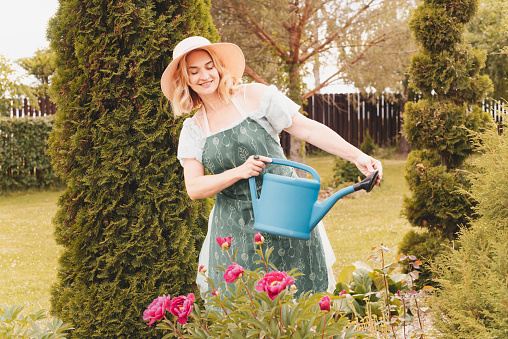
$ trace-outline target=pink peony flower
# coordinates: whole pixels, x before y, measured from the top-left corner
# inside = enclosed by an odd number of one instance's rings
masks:
[[[242,276],[244,272],[244,268],[236,263],[231,264],[233,265],[228,266],[228,267],[225,272],[223,277],[224,279],[227,283],[231,283]]]
[[[254,238],[255,244],[256,245],[260,245],[264,244],[265,240],[263,236],[258,232],[259,233],[256,233]]]
[[[169,294],[168,296],[163,296],[158,298],[153,300],[153,301],[143,313],[143,320],[149,320],[148,326],[152,327],[151,326],[154,322],[162,320],[164,317],[169,304],[171,303]]]
[[[330,300],[329,296],[324,296],[318,303],[321,310],[325,312],[329,312],[330,310]]]
[[[226,250],[230,248],[231,247],[231,243],[232,237],[223,238],[221,237],[217,237],[216,240],[223,250]]]
[[[342,290],[339,294],[339,296],[343,296],[343,295],[347,294],[346,290]]]
[[[261,292],[265,291],[268,295],[271,300],[274,300],[278,295],[283,290],[289,285],[289,286],[294,283],[294,278],[286,275],[288,274],[285,272],[274,271],[266,274],[263,279],[258,282],[256,286],[256,291]]]
[[[169,311],[176,317],[178,322],[183,325],[188,321],[188,317],[191,313],[193,309],[193,304],[195,299],[193,293],[189,293],[187,297],[181,296],[174,298],[171,302],[169,306]]]
[[[198,272],[204,275],[207,270],[207,269],[204,265],[200,265],[198,269]]]

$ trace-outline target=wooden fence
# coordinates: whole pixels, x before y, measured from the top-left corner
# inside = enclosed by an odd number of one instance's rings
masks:
[[[393,145],[400,134],[402,122],[401,101],[386,100],[382,97],[364,96],[357,93],[349,93],[347,94],[317,94],[309,98],[303,108],[310,118],[326,125],[338,133],[347,141],[357,147],[361,145],[368,130],[375,144],[383,146]],[[20,110],[13,108],[10,113],[10,117],[43,116],[56,114],[56,105],[46,97],[38,98],[39,106],[38,110],[28,104],[26,97]],[[508,116],[508,108],[499,101],[491,100],[483,100],[482,107],[485,111],[491,114],[500,134],[503,132],[504,122]],[[281,138],[281,143],[286,154],[289,154],[290,140],[288,133],[282,131]],[[315,150],[314,146],[309,145],[309,151]],[[416,97],[414,101],[419,101]]]
[[[484,100],[482,103],[482,109],[487,112],[490,113],[497,126],[497,130],[499,134],[503,133],[504,124],[504,120],[508,119],[508,106],[504,105],[499,101],[493,100]]]
[[[56,105],[50,101],[49,97],[39,97],[38,100],[39,108],[38,110],[34,107],[28,104],[28,99],[23,99],[23,103],[22,107],[18,109],[12,108],[10,113],[10,117],[22,118],[26,116],[35,117],[43,116],[52,115],[56,114]]]
[[[387,101],[384,97],[362,96],[356,93],[351,93],[347,94],[319,94],[309,98],[307,103],[302,109],[308,113],[308,117],[326,125],[343,137],[348,142],[357,147],[361,145],[368,131],[375,144],[385,146],[394,144],[400,134],[402,120],[401,107],[400,101]],[[281,143],[286,154],[288,154],[290,141],[289,135],[284,131],[281,135]],[[316,147],[308,145],[308,150],[311,151]]]

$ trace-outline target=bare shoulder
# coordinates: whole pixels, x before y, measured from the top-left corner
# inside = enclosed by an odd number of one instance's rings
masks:
[[[266,85],[258,83],[248,83],[250,84],[245,84],[242,89],[244,93],[242,93],[244,96],[247,102],[247,106],[251,108],[252,109],[254,109],[258,107],[261,99],[265,93],[268,87]]]

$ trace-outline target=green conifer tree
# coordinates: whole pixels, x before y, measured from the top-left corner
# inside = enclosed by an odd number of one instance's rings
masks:
[[[423,95],[418,103],[408,102],[405,107],[404,120],[404,133],[412,147],[405,170],[405,177],[412,195],[405,198],[403,212],[411,224],[435,233],[431,238],[434,247],[436,235],[448,239],[454,239],[462,226],[468,226],[474,213],[474,199],[463,192],[469,190],[470,182],[464,175],[465,160],[475,151],[468,130],[477,131],[483,129],[488,123],[490,118],[478,105],[492,88],[492,84],[488,76],[478,74],[484,66],[486,57],[484,53],[474,49],[463,42],[464,25],[471,19],[477,9],[477,0],[425,0],[416,10],[410,22],[410,27],[420,47],[420,51],[413,55],[409,72],[410,87]],[[411,244],[402,243],[400,248],[411,248]],[[420,253],[408,253],[418,257]]]
[[[499,135],[493,131],[482,136],[482,155],[474,160],[475,169],[472,173],[472,187],[471,192],[478,202],[476,209],[480,217],[472,223],[470,229],[464,229],[454,248],[450,248],[437,258],[432,268],[440,288],[430,304],[435,313],[433,326],[441,333],[440,338],[449,339],[488,339],[508,337],[508,305],[507,301],[508,291],[507,279],[508,265],[508,183],[506,179],[508,172],[506,165],[508,161],[508,134]]]
[[[58,117],[50,139],[50,152],[56,169],[66,182],[67,188],[59,200],[59,210],[54,219],[57,241],[63,247],[57,281],[52,290],[52,313],[75,326],[72,338],[148,338],[162,336],[153,328],[148,328],[142,318],[143,310],[159,295],[196,293],[195,279],[197,268],[197,255],[202,242],[208,214],[206,202],[192,203],[186,194],[182,169],[175,156],[182,120],[173,117],[169,103],[160,91],[160,77],[171,59],[174,45],[187,36],[202,35],[214,42],[219,41],[209,13],[210,0],[150,1],[128,0],[60,0],[60,6],[48,29],[52,49],[57,53],[56,72],[52,80],[51,93],[58,107]]]

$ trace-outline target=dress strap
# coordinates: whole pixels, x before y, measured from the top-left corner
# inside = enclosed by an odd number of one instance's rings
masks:
[[[201,106],[203,114],[203,119],[205,127],[204,133],[205,131],[205,136],[207,136],[208,137],[211,133],[209,127],[208,121],[206,113],[206,109],[205,109],[204,105]]]
[[[243,119],[244,118],[246,117],[246,113],[244,108],[242,108],[238,101],[234,98],[232,98],[232,102],[236,108],[240,113]]]

